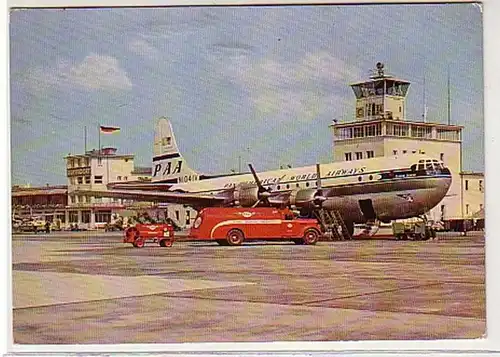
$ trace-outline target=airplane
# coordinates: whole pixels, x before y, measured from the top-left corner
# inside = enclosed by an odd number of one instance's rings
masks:
[[[139,188],[115,188],[105,191],[79,190],[74,194],[98,197],[108,197],[143,201],[184,204],[192,207],[196,210],[209,206],[247,207],[268,206],[283,207],[287,206],[300,211],[301,216],[313,216],[314,211],[322,209],[328,211],[338,211],[351,235],[354,230],[354,223],[364,223],[376,221],[388,222],[392,220],[421,216],[434,207],[444,198],[451,184],[452,179],[450,170],[440,160],[421,154],[363,159],[268,171],[257,174],[251,164],[249,173],[213,176],[199,175],[187,166],[179,151],[169,121],[161,123],[168,131],[156,134],[153,164],[152,183],[142,185],[169,185],[162,189]]]
[[[238,173],[215,175],[202,174],[198,173],[189,167],[181,154],[177,144],[171,123],[167,118],[161,117],[157,122],[155,129],[155,135],[153,148],[152,169],[152,177],[151,182],[114,182],[107,185],[108,189],[122,189],[129,190],[133,189],[146,190],[166,190],[174,184],[181,182],[188,182],[220,177],[227,176],[238,175]]]

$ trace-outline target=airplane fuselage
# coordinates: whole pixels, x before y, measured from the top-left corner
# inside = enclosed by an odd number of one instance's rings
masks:
[[[327,198],[321,207],[330,210],[339,210],[346,221],[355,222],[365,222],[376,218],[385,221],[422,215],[435,206],[444,198],[451,184],[451,175],[449,170],[438,160],[422,155],[410,155],[402,157],[384,157],[324,164],[320,165],[322,195]],[[317,191],[317,175],[315,166],[304,167],[258,173],[259,178],[263,186],[272,190],[271,201],[281,195],[289,195],[292,191],[303,190]],[[242,174],[173,185],[168,191],[207,194],[221,194],[241,184],[256,184],[252,174]]]

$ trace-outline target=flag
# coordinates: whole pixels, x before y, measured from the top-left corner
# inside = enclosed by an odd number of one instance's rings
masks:
[[[106,133],[106,134],[118,132],[120,131],[120,129],[119,127],[107,126],[102,126],[101,124],[100,128],[100,132],[102,133]]]

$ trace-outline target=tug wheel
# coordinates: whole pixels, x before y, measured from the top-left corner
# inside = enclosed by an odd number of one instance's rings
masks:
[[[226,240],[229,245],[234,246],[240,245],[243,243],[244,239],[244,235],[242,231],[238,229],[233,229],[228,232],[228,233],[226,237]]]
[[[313,245],[317,243],[319,239],[319,234],[316,230],[312,229],[308,230],[307,230],[304,235],[302,241],[303,239],[304,244],[309,245]]]

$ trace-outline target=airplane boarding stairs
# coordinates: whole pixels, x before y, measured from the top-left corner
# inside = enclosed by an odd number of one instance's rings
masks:
[[[338,211],[330,211],[323,209],[319,209],[314,211],[314,216],[318,221],[322,229],[325,236],[332,240],[348,240],[353,239],[342,217]]]

